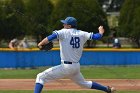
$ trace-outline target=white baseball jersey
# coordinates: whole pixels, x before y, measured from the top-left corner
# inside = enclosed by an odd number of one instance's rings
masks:
[[[75,62],[79,62],[80,58],[81,57],[84,43],[92,36],[92,33],[90,33],[79,30],[73,28],[69,29],[63,29],[56,31],[53,32],[57,34],[57,38],[59,39],[60,47],[60,51],[61,61],[66,61]]]
[[[60,53],[62,64],[61,64],[57,66],[52,67],[46,70],[41,73],[38,74],[36,79],[36,83],[39,83],[43,85],[46,81],[47,82],[63,78],[68,78],[70,79],[79,85],[83,87],[90,88],[91,88],[92,84],[92,81],[85,81],[84,77],[83,76],[80,71],[80,65],[79,61],[82,54],[83,46],[86,41],[91,38],[92,38],[93,34],[91,33],[90,33],[75,29],[71,28],[73,29],[64,29],[56,31],[53,32],[57,34],[57,38],[59,39],[60,49]],[[73,62],[72,64],[65,64],[62,62],[66,61]]]

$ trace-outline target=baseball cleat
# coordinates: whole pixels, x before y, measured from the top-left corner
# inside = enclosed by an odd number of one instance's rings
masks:
[[[108,92],[106,93],[115,93],[115,91],[116,91],[114,87],[112,87],[108,86]]]

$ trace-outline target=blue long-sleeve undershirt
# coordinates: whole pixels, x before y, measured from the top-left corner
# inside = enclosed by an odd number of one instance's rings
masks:
[[[48,41],[51,41],[57,38],[57,35],[58,34],[54,33],[52,34],[48,36],[47,35]]]
[[[103,36],[99,33],[95,33],[97,34],[92,34],[91,39],[97,40],[101,38]],[[57,38],[57,34],[55,33],[52,34],[47,37],[49,42],[50,41],[51,41]]]
[[[97,40],[101,38],[103,36],[99,33],[95,33],[97,34],[93,34],[91,38],[95,40]]]

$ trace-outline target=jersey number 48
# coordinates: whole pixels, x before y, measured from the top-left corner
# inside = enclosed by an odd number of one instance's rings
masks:
[[[78,37],[71,37],[70,44],[70,46],[71,44],[73,48],[79,48],[80,46],[80,38]]]

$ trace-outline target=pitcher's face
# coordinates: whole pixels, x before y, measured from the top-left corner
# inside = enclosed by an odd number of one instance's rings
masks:
[[[66,29],[70,29],[71,27],[71,25],[63,24],[64,28]]]

